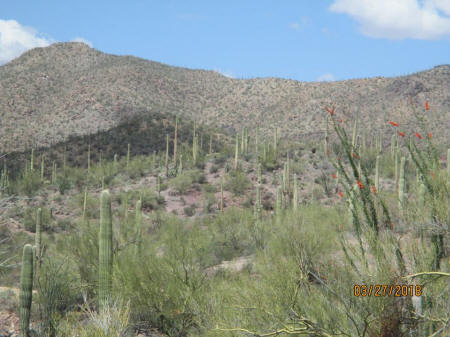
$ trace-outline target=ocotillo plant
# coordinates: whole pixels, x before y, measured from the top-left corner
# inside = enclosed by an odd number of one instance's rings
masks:
[[[328,154],[328,115],[326,118],[325,130],[324,141],[324,153],[326,157]]]
[[[357,144],[356,142],[357,140],[357,131],[358,123],[357,125],[358,119],[356,118],[354,122],[353,132],[352,137],[352,146],[354,150]]]
[[[391,138],[391,157],[394,159],[396,148],[396,138],[394,133]]]
[[[296,210],[297,210],[298,206],[298,191],[297,180],[297,176],[294,172],[294,179],[293,196],[293,209]]]
[[[402,157],[401,160],[399,172],[399,176],[398,195],[398,204],[399,210],[402,214],[403,213],[404,207],[404,203],[405,183],[405,157]]]
[[[41,208],[38,208],[36,214],[35,236],[35,249],[36,267],[35,276],[36,274],[36,279],[38,279],[41,262],[42,255],[41,246],[41,228],[42,216],[42,212]]]
[[[20,337],[29,337],[29,330],[30,316],[32,301],[33,275],[33,248],[29,243],[24,246],[23,252],[22,265],[20,283]]]
[[[136,251],[137,255],[141,250],[142,244],[142,202],[143,201],[139,200],[136,203],[136,207],[135,211],[136,211],[135,217],[136,235],[136,244],[137,248]]]
[[[84,192],[83,209],[83,217],[82,215],[83,220],[86,220],[86,214],[87,198],[87,190],[86,186]]]
[[[398,187],[398,183],[399,167],[399,151],[397,150],[394,155],[394,177],[395,185],[396,189]]]
[[[376,158],[375,176],[375,187],[376,191],[379,191],[379,175],[380,159],[380,155],[377,155]]]
[[[112,227],[111,198],[108,190],[104,190],[101,194],[100,219],[99,244],[99,281],[98,285],[99,287],[98,291],[99,309],[102,311],[108,300],[111,296],[112,280],[112,271],[113,253],[112,244],[113,238]]]

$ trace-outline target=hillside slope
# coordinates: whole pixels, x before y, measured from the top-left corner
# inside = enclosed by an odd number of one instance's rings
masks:
[[[90,134],[115,127],[131,117],[146,113],[179,114],[185,118],[229,130],[239,130],[243,125],[252,128],[259,127],[262,132],[271,135],[274,127],[280,127],[281,137],[312,137],[324,128],[325,104],[335,103],[338,109],[350,110],[349,118],[357,112],[364,128],[386,128],[388,119],[411,125],[414,118],[407,102],[410,95],[421,108],[427,98],[430,102],[430,113],[435,114],[435,135],[444,137],[442,141],[448,141],[448,127],[450,123],[450,66],[446,65],[403,77],[358,79],[327,83],[319,82],[307,82],[270,78],[249,79],[245,80],[227,78],[213,71],[196,70],[174,67],[130,56],[118,56],[106,54],[91,48],[82,43],[57,43],[48,47],[32,49],[16,59],[0,67],[0,134],[0,152],[22,151],[32,146],[46,146],[66,140],[71,136]]]

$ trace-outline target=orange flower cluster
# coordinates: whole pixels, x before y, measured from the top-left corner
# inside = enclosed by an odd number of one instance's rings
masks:
[[[376,194],[377,193],[376,189],[374,185],[372,185],[371,188],[373,193]]]
[[[334,115],[334,113],[335,107],[334,107],[331,109],[326,106],[325,105],[325,110],[331,114],[329,115]]]
[[[339,197],[343,198],[344,195],[342,191],[339,191],[338,193]]]
[[[422,135],[420,133],[416,132],[415,135],[417,138],[422,139],[423,139]]]
[[[429,104],[427,99],[425,102],[425,110],[429,110]]]
[[[405,133],[401,131],[398,131],[398,133],[401,137],[405,137]]]
[[[360,189],[364,189],[364,186],[361,181],[357,180],[357,183]]]
[[[332,174],[332,177],[335,179],[337,179],[337,175],[336,174]]]
[[[398,123],[391,121],[389,121],[389,125],[390,124],[395,127],[398,127],[400,125]]]

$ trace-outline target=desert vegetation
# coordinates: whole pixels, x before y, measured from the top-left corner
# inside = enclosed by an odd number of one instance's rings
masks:
[[[0,322],[6,322],[0,333],[27,336],[195,336],[444,336],[449,330],[449,224],[450,150],[433,135],[434,118],[428,102],[418,105],[411,99],[408,103],[416,122],[413,132],[407,130],[400,119],[388,121],[385,133],[369,133],[358,117],[333,106],[326,106],[321,113],[327,131],[319,143],[299,142],[281,135],[275,126],[270,137],[244,127],[231,138],[174,116],[172,124],[145,153],[134,149],[136,143],[115,141],[107,150],[98,138],[76,154],[65,146],[52,157],[50,148],[24,152],[11,163],[4,156],[0,180],[2,214],[0,228]]]

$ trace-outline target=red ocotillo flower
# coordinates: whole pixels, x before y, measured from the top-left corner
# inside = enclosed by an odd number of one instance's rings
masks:
[[[435,176],[433,171],[431,170],[430,169],[430,174],[433,179],[434,179]]]
[[[339,191],[338,193],[339,197],[343,198],[344,195],[342,191]]]
[[[357,183],[360,189],[363,189],[364,187],[364,186],[361,181],[357,180]]]
[[[405,137],[405,133],[400,131],[398,131],[398,133],[401,137]]]
[[[337,179],[337,175],[333,173],[332,176],[334,179]]]
[[[325,110],[331,114],[329,115],[334,115],[334,112],[335,108],[333,107],[330,111],[330,107],[329,109],[326,105]]]
[[[389,121],[389,125],[390,124],[395,127],[398,127],[400,125],[398,123],[391,121]]]
[[[423,139],[422,135],[420,133],[416,132],[415,135],[417,138],[422,139]]]
[[[376,194],[376,193],[377,192],[375,187],[373,184],[371,187],[373,193]]]
[[[425,102],[425,110],[429,110],[429,104],[427,99]]]
[[[356,153],[352,153],[352,156],[357,159],[359,159],[359,157]]]
[[[429,133],[428,136],[429,139],[432,139],[432,133]]]

